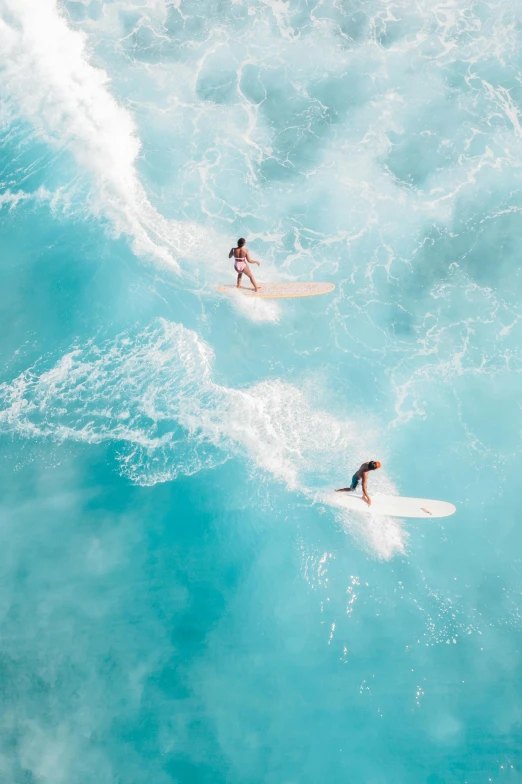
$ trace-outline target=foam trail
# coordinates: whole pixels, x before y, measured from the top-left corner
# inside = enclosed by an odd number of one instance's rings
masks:
[[[122,472],[135,482],[146,485],[174,479],[180,474],[191,474],[225,461],[231,454],[247,456],[251,463],[291,489],[305,495],[313,503],[316,491],[331,485],[340,468],[356,461],[356,455],[374,453],[380,445],[375,435],[361,434],[354,422],[337,420],[328,413],[312,407],[304,393],[296,387],[278,380],[260,382],[247,389],[232,389],[213,382],[213,351],[192,331],[178,324],[163,320],[136,335],[126,334],[97,348],[93,343],[69,351],[50,369],[30,368],[9,384],[0,385],[0,430],[32,438],[48,437],[57,441],[74,440],[90,443],[117,442]],[[336,518],[379,557],[388,558],[403,550],[406,536],[399,521],[381,517],[377,522],[336,510]],[[393,487],[383,472],[373,483],[377,491],[393,492]]]
[[[279,304],[275,302],[261,299],[256,299],[248,298],[238,292],[233,292],[228,295],[234,307],[243,315],[249,317],[252,321],[259,322],[277,323],[281,316],[281,308]]]

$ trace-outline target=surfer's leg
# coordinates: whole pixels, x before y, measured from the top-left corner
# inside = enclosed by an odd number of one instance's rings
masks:
[[[359,483],[359,479],[355,474],[352,478],[352,482],[350,487],[339,489],[335,491],[337,492],[350,492],[355,491]]]
[[[250,280],[251,281],[256,292],[261,288],[257,286],[257,284],[247,264],[244,271],[244,272]]]
[[[238,273],[237,280],[237,287],[238,289],[241,285],[242,273]]]

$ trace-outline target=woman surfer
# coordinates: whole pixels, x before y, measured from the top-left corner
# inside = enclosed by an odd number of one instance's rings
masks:
[[[250,258],[249,251],[244,247],[247,241],[243,238],[240,238],[237,243],[237,247],[230,250],[229,254],[229,258],[234,258],[234,268],[238,274],[237,281],[237,288],[241,287],[242,274],[246,274],[251,281],[256,292],[260,289],[255,280],[247,263],[260,265],[260,262]]]

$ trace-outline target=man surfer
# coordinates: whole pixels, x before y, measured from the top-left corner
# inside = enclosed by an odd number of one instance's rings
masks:
[[[240,238],[237,243],[237,247],[230,250],[229,254],[229,258],[234,258],[234,268],[238,274],[237,281],[237,288],[240,288],[243,272],[250,279],[256,292],[261,288],[257,284],[251,272],[247,262],[260,266],[260,262],[250,258],[249,251],[244,247],[247,241],[243,238]]]
[[[374,460],[363,463],[360,467],[357,472],[353,475],[351,485],[350,487],[338,489],[336,492],[350,492],[356,490],[360,481],[362,481],[362,497],[368,505],[371,505],[371,500],[367,491],[367,480],[368,472],[376,470],[381,467],[381,463]]]

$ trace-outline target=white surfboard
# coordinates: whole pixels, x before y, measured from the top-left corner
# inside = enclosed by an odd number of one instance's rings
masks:
[[[225,284],[218,286],[218,292],[223,293],[232,294],[237,292],[247,297],[268,299],[275,298],[294,298],[315,296],[329,293],[335,289],[335,284],[326,282],[271,282],[267,283],[259,282],[258,285],[260,288],[259,292],[255,292],[249,280],[238,289],[236,284]]]
[[[443,501],[395,496],[390,496],[375,494],[370,495],[372,503],[369,507],[360,495],[353,493],[334,492],[325,495],[321,500],[326,503],[340,508],[365,514],[380,515],[408,518],[421,518],[425,519],[446,517],[455,513],[456,508],[453,504]]]

